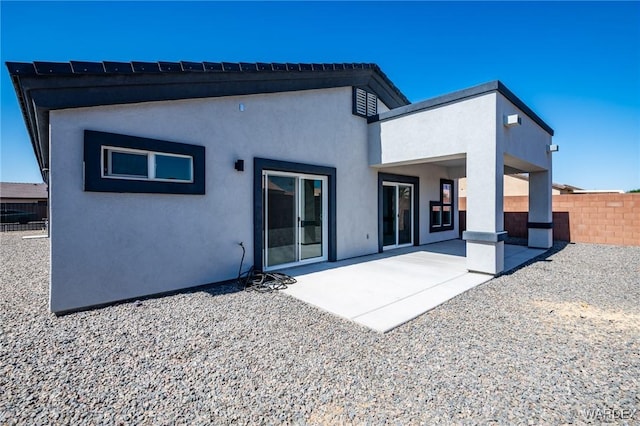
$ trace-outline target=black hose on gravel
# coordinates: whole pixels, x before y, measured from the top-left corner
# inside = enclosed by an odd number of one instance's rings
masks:
[[[237,283],[242,289],[260,292],[271,292],[275,290],[279,290],[286,289],[288,285],[296,283],[296,279],[288,275],[282,273],[257,271],[253,266],[247,271],[243,273],[242,270],[243,263],[246,252],[245,248],[242,242],[239,244],[243,251],[238,274]]]

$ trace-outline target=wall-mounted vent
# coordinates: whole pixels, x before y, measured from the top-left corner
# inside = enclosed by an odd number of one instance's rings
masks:
[[[359,116],[366,117],[373,116],[377,114],[377,96],[363,89],[354,87],[353,92],[353,114]]]

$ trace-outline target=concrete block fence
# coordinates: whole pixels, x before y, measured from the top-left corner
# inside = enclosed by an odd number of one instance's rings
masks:
[[[571,194],[553,195],[553,220],[554,224],[553,233],[554,240],[603,244],[634,246],[640,246],[640,193],[626,193],[624,194]],[[504,227],[511,237],[527,238],[528,204],[528,196],[509,196],[504,198]],[[466,198],[460,198],[460,231],[464,230],[466,221]]]

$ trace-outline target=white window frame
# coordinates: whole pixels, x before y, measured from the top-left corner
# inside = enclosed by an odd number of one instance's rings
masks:
[[[194,175],[193,156],[171,153],[155,151],[134,149],[121,147],[109,146],[102,146],[101,153],[101,178],[128,180],[151,181],[165,182],[186,183],[194,183]],[[142,155],[147,156],[147,177],[136,175],[126,175],[112,174],[111,168],[112,164],[111,152]],[[156,178],[156,155],[171,157],[186,158],[190,160],[190,180],[180,179],[172,179]],[[109,155],[109,160],[107,163],[107,169],[105,172],[105,160]]]
[[[263,179],[263,190],[264,204],[263,206],[265,219],[263,225],[263,263],[265,272],[297,266],[327,261],[328,259],[328,238],[329,234],[328,225],[328,204],[329,200],[328,191],[328,177],[323,175],[319,175],[300,173],[274,171],[269,170],[262,171]],[[296,261],[282,264],[278,264],[269,266],[267,256],[269,236],[267,215],[268,215],[268,176],[277,176],[292,177],[296,179],[295,188],[295,202],[297,218],[296,225],[297,228],[295,246],[296,244]],[[322,182],[322,243],[322,256],[301,260],[300,234],[302,230],[299,225],[301,202],[301,198],[299,194],[300,181],[304,179],[319,180]]]

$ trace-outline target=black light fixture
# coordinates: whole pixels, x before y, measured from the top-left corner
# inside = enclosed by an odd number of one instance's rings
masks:
[[[240,159],[235,162],[235,170],[240,171],[240,172],[244,171],[244,160]]]

